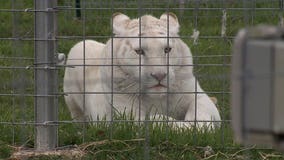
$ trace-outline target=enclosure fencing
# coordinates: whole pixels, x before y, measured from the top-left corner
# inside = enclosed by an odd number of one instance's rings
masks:
[[[227,142],[233,138],[230,133],[230,85],[231,47],[235,36],[238,30],[244,27],[255,25],[262,23],[283,26],[283,0],[236,0],[166,0],[162,1],[152,0],[140,1],[130,0],[107,1],[99,0],[35,0],[31,2],[27,0],[11,0],[2,2],[0,9],[0,124],[1,135],[0,142],[6,143],[15,146],[23,146],[35,148],[36,150],[43,151],[65,147],[72,144],[83,143],[96,140],[89,132],[96,132],[96,136],[105,135],[100,139],[116,139],[116,123],[125,123],[134,122],[130,120],[125,120],[95,121],[95,124],[106,123],[112,124],[103,133],[98,129],[90,129],[90,122],[78,121],[73,121],[64,101],[64,96],[69,95],[62,90],[63,83],[64,69],[71,66],[64,64],[64,53],[66,59],[71,48],[76,42],[92,39],[105,43],[109,39],[114,39],[111,18],[113,13],[120,12],[134,18],[147,14],[159,16],[163,13],[173,12],[177,15],[180,25],[180,37],[191,49],[193,61],[194,73],[201,86],[209,96],[217,98],[217,105],[222,119],[218,141],[218,145],[212,147],[227,148],[232,148]],[[151,141],[149,124],[146,122],[143,129],[139,129],[135,135],[125,135],[123,139],[143,138],[143,159],[151,159]],[[192,146],[200,146],[197,130],[192,130]],[[169,127],[165,131],[165,139],[169,141],[171,132]],[[84,87],[85,92],[80,94],[103,94],[95,92],[88,93]],[[171,93],[167,91],[168,96],[182,93]],[[202,94],[195,90],[194,95]],[[106,94],[119,94],[112,91]],[[85,58],[82,65],[85,69]],[[134,94],[143,94],[141,91]],[[162,122],[169,123],[168,119]]]

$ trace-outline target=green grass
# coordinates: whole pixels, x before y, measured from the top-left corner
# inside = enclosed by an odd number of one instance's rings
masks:
[[[224,122],[221,128],[213,132],[200,133],[192,129],[173,130],[164,125],[154,128],[151,124],[145,125],[143,122],[140,126],[136,124],[115,122],[110,126],[104,122],[96,125],[63,123],[59,124],[59,146],[80,145],[90,142],[105,142],[98,145],[92,145],[83,151],[87,154],[81,159],[141,159],[149,157],[151,159],[205,159],[205,147],[209,146],[214,150],[207,159],[264,159],[265,155],[269,159],[284,159],[283,155],[273,150],[267,149],[262,150],[257,147],[245,147],[235,143],[233,139],[233,134],[229,123]],[[150,1],[144,1],[141,5],[145,8],[141,10],[143,14],[151,14],[158,16],[167,11],[173,12],[178,15],[181,27],[180,34],[191,49],[195,64],[224,64],[224,66],[196,66],[194,71],[205,91],[218,98],[218,107],[224,120],[230,120],[230,100],[229,89],[230,81],[229,77],[230,71],[232,39],[228,38],[220,38],[222,10],[184,10],[183,15],[176,9],[178,5],[172,3],[168,4],[155,0]],[[87,8],[97,7],[101,9],[82,11],[83,20],[75,20],[75,10],[59,10],[58,15],[58,52],[67,54],[71,47],[85,36],[89,36],[98,41],[105,42],[111,34],[110,19],[112,12],[122,12],[133,18],[138,17],[139,13],[137,9],[139,1],[114,1],[113,10],[104,10],[103,8],[112,6],[110,1],[97,1],[97,4],[86,4]],[[0,159],[8,158],[13,153],[13,147],[22,145],[29,148],[34,147],[34,125],[12,125],[11,122],[34,122],[34,97],[20,95],[18,96],[0,96],[0,122],[7,122],[11,124],[0,123]],[[0,94],[8,94],[19,93],[32,94],[34,88],[33,69],[0,69]],[[282,15],[281,11],[261,11],[257,10],[248,12],[248,22],[245,22],[244,12],[240,10],[227,10],[227,37],[233,37],[241,27],[262,23],[278,25],[278,15]],[[2,12],[0,14],[0,38],[8,38],[13,37],[13,29],[17,36],[28,38],[33,38],[34,29],[33,24],[33,12],[17,12],[19,19],[13,26],[12,12]],[[17,42],[9,40],[0,40],[0,57],[18,57],[33,58],[33,41],[25,40]],[[238,2],[230,1],[223,3],[215,1],[203,1],[198,4],[193,0],[185,4],[185,8],[220,8],[224,7],[231,8],[239,8],[243,7],[242,1]],[[0,67],[10,67],[14,66],[25,67],[33,64],[33,59],[6,59],[0,58]],[[59,121],[70,121],[71,117],[62,96],[59,96]],[[278,7],[278,1],[269,2],[259,1],[255,5],[263,8]],[[194,45],[191,36],[194,28],[199,29],[201,38]],[[23,0],[22,5],[18,4],[21,9],[34,8],[31,0]],[[1,9],[11,9],[11,0],[1,2]],[[62,67],[59,71],[59,91],[62,92],[62,79],[64,71]],[[36,157],[32,159],[69,159],[65,157]],[[62,6],[74,1],[60,0],[58,4]],[[117,8],[125,7],[129,9],[117,9]],[[254,5],[250,1],[248,5]]]

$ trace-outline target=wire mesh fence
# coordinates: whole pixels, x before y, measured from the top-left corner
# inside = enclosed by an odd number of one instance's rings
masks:
[[[277,0],[248,0],[229,1],[221,0],[166,0],[162,1],[152,0],[140,1],[133,0],[129,1],[123,0],[116,1],[88,0],[61,0],[54,6],[47,6],[52,2],[45,1],[47,5],[40,9],[36,7],[37,0],[33,2],[26,0],[11,0],[2,3],[0,10],[0,29],[0,73],[1,77],[0,92],[0,120],[1,136],[0,143],[14,146],[37,147],[38,127],[46,129],[51,126],[57,128],[49,139],[55,140],[55,148],[67,147],[74,144],[85,144],[92,141],[113,140],[122,140],[113,142],[109,141],[99,145],[86,145],[82,147],[87,150],[91,148],[93,155],[102,158],[110,158],[115,156],[121,159],[125,158],[132,159],[149,159],[182,157],[186,159],[199,157],[204,158],[203,152],[207,145],[214,149],[223,148],[227,150],[241,147],[233,143],[230,125],[230,113],[229,109],[230,101],[230,82],[229,75],[231,63],[231,52],[232,42],[237,31],[241,28],[262,23],[283,26],[283,0]],[[164,13],[175,12],[180,25],[179,36],[148,36],[149,39],[162,38],[167,39],[167,44],[172,39],[180,37],[190,48],[192,55],[180,57],[167,57],[174,59],[193,59],[193,64],[187,64],[188,68],[194,67],[193,72],[205,92],[191,91],[165,91],[168,98],[164,99],[167,107],[170,103],[169,96],[177,94],[188,94],[201,95],[205,93],[217,101],[217,107],[221,116],[221,126],[213,133],[201,133],[196,129],[190,129],[172,130],[169,126],[170,119],[157,120],[159,127],[153,127],[150,120],[146,121],[129,119],[122,119],[125,115],[121,114],[122,118],[115,119],[111,116],[109,120],[99,120],[93,119],[93,123],[73,120],[64,100],[64,96],[75,94],[84,96],[81,106],[85,107],[86,96],[93,95],[144,94],[140,84],[143,79],[139,78],[139,91],[132,92],[100,91],[91,91],[84,82],[83,92],[64,92],[63,87],[64,69],[81,67],[83,77],[87,74],[86,67],[116,67],[113,63],[113,55],[108,64],[88,64],[90,59],[86,59],[85,55],[87,51],[86,45],[88,38],[104,43],[118,38],[122,41],[130,37],[117,37],[113,36],[112,15],[119,11],[132,19],[148,14],[159,17]],[[75,65],[70,65],[59,62],[58,56],[64,53],[68,58],[68,52],[78,41],[83,41],[83,58],[77,59],[82,63]],[[136,67],[140,77],[143,72],[141,68],[150,66],[141,64],[141,54],[136,64],[137,57],[130,59],[134,63],[123,66],[119,63],[119,67]],[[44,97],[50,100],[44,104],[39,104],[37,100]],[[49,121],[48,116],[49,110],[54,110],[54,118]],[[37,18],[41,13],[43,17],[53,13],[57,16],[46,17],[46,19]],[[43,76],[39,80],[37,71],[42,71],[47,77]],[[180,67],[178,65],[166,63],[165,67]],[[50,31],[42,25],[51,22]],[[178,119],[179,122],[191,123],[191,120]],[[140,39],[140,49],[141,47],[141,36],[132,36],[133,39]],[[46,117],[45,121],[38,119],[40,115]],[[45,31],[48,35],[40,35],[40,31]],[[37,91],[44,86],[43,93]],[[111,109],[111,115],[114,115],[115,110]],[[49,74],[55,76],[51,81]],[[48,133],[44,129],[41,135]],[[171,147],[169,153],[164,152]],[[150,57],[155,60],[160,57]],[[52,106],[58,106],[58,108],[49,108]],[[112,76],[115,72],[111,68]],[[170,83],[170,76],[166,83]],[[143,101],[139,100],[139,107]],[[99,61],[104,58],[95,58]],[[153,63],[152,67],[158,65]],[[43,43],[41,47],[38,43]]]

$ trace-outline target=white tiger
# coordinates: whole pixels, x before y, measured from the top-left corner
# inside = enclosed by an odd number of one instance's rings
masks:
[[[105,44],[90,40],[86,40],[78,43],[70,50],[66,64],[72,66],[66,68],[64,79],[64,92],[66,93],[65,100],[74,120],[84,120],[86,117],[91,120],[111,119],[111,113],[123,113],[127,115],[131,115],[137,120],[165,118],[173,120],[192,121],[190,122],[176,122],[175,125],[189,127],[196,119],[198,126],[213,126],[219,125],[220,117],[219,113],[215,105],[208,96],[202,89],[193,74],[192,57],[190,50],[186,44],[178,37],[179,27],[179,23],[175,14],[171,13],[161,15],[159,19],[149,15],[145,15],[138,19],[131,19],[127,16],[120,13],[115,13],[112,18],[114,37]],[[213,124],[212,121],[218,121]]]

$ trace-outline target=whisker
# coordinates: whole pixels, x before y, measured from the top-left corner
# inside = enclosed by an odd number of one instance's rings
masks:
[[[137,82],[133,81],[130,82],[130,83],[122,85],[123,87],[124,88],[120,91],[125,91],[135,86],[136,84],[137,86]]]

